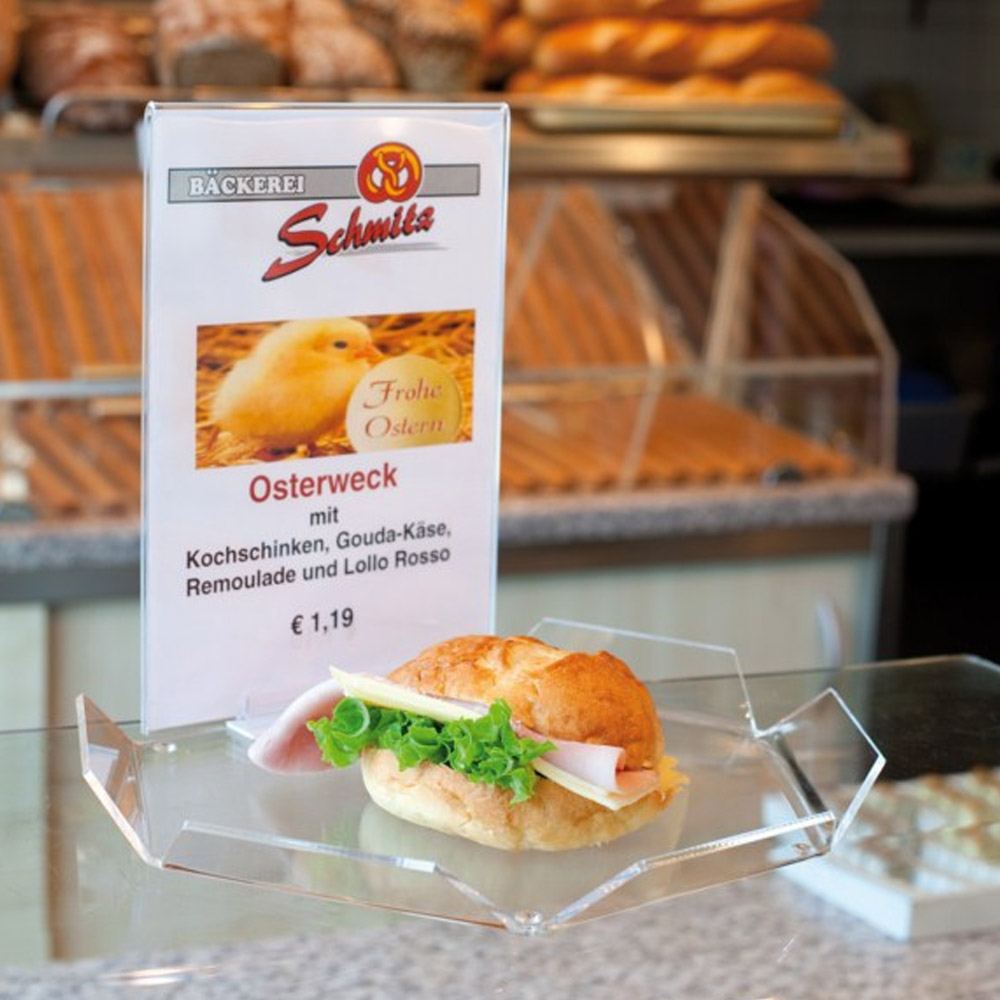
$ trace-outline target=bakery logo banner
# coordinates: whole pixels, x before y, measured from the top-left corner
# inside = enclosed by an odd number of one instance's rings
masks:
[[[298,693],[328,676],[328,666],[382,673],[447,635],[491,630],[494,599],[507,147],[507,111],[496,106],[153,106],[147,111],[145,405],[143,572],[143,727],[148,731],[217,719],[266,720]]]

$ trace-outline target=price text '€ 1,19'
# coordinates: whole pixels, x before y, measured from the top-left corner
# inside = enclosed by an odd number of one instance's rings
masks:
[[[290,626],[292,633],[297,636],[319,634],[324,634],[341,629],[349,628],[354,624],[355,614],[352,607],[342,607],[325,613],[319,612],[308,614],[297,614],[292,618]]]

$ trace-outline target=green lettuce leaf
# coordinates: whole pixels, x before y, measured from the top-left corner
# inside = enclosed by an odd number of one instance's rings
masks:
[[[512,804],[524,801],[533,794],[539,776],[531,764],[532,760],[556,748],[554,743],[519,737],[511,725],[511,709],[503,700],[494,701],[481,718],[439,722],[411,712],[370,705],[356,698],[346,698],[339,702],[330,716],[307,722],[325,761],[333,766],[344,767],[355,763],[364,749],[370,746],[393,751],[402,771],[426,761],[450,767],[474,782],[494,785],[512,792]]]

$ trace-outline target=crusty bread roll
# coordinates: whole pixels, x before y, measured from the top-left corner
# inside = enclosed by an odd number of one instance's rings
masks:
[[[721,104],[786,104],[834,107],[843,106],[844,98],[835,88],[821,81],[794,71],[778,70],[760,70],[738,80],[707,74],[697,74],[677,80],[665,81],[641,76],[606,74],[579,74],[548,78],[529,70],[514,76],[507,85],[512,92],[540,94],[547,97],[571,100],[610,100],[624,98],[648,98],[664,104],[716,103]]]
[[[826,34],[809,25],[774,20],[740,24],[701,24],[678,20],[641,20],[625,18],[598,18],[568,23],[545,32],[535,48],[533,66],[546,75],[606,73],[675,78],[700,73],[737,77],[762,68],[795,70],[810,75],[823,74],[833,63],[833,46]]]
[[[567,850],[600,845],[643,827],[666,807],[677,788],[671,784],[615,812],[577,795],[550,781],[540,781],[531,799],[511,807],[509,793],[488,785],[473,783],[449,768],[426,763],[401,772],[394,755],[389,750],[369,750],[363,754],[361,764],[365,785],[374,802],[389,813],[416,824],[469,839],[486,846],[509,850]]]
[[[723,20],[755,20],[763,18],[775,18],[787,20],[805,20],[819,8],[819,0],[521,0],[521,11],[538,23],[546,24],[567,20],[605,16],[718,19]]]
[[[73,89],[108,89],[112,96],[121,87],[146,85],[150,79],[148,62],[118,16],[110,10],[94,4],[68,4],[33,17],[22,38],[21,77],[25,90],[33,102],[43,105],[57,94]],[[139,105],[110,100],[73,104],[64,113],[61,120],[80,128],[92,130],[128,129],[142,113]]]
[[[497,848],[558,850],[588,846],[612,840],[652,820],[669,802],[678,788],[678,777],[663,754],[663,734],[650,693],[622,661],[605,652],[594,654],[562,651],[529,637],[465,636],[435,645],[389,675],[389,679],[421,693],[484,704],[501,698],[509,704],[518,723],[546,737],[622,747],[625,769],[661,768],[661,784],[642,799],[615,811],[575,794],[549,780],[541,779],[530,799],[512,806],[510,792],[490,785],[473,783],[451,768],[426,763],[401,771],[392,751],[369,749],[362,754],[362,771],[368,792],[379,806],[404,819]]]

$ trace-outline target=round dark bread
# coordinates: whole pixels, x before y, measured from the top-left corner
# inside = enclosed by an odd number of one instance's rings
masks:
[[[633,804],[615,811],[575,794],[549,780],[541,779],[529,801],[511,805],[511,792],[490,785],[474,783],[447,767],[426,763],[401,771],[392,751],[371,749],[362,754],[362,774],[371,798],[388,812],[415,823],[501,849],[571,849],[606,842],[641,827],[666,807],[678,786],[676,773],[663,764],[663,737],[656,710],[648,691],[623,662],[608,653],[566,652],[529,637],[465,636],[434,645],[389,675],[390,679],[422,693],[466,701],[489,703],[500,698],[510,704],[515,720],[545,736],[623,747],[627,769],[661,768],[661,786]]]

